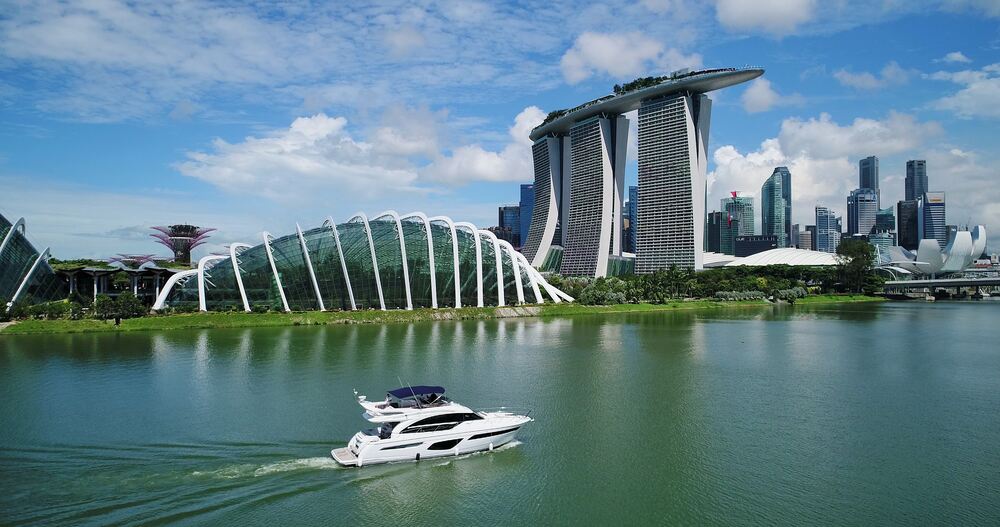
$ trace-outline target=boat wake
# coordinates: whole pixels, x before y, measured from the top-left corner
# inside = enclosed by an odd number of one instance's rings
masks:
[[[489,454],[493,452],[498,452],[514,448],[522,444],[522,441],[513,440],[505,444],[495,448],[491,451],[489,450],[485,450],[468,453],[453,457],[446,458],[447,460],[436,464],[433,466],[448,466],[452,461],[466,459],[471,457],[485,454]]]
[[[330,457],[315,457],[288,460],[261,465],[253,464],[243,464],[224,467],[209,471],[194,471],[191,475],[197,477],[209,477],[221,479],[234,479],[250,477],[261,477],[281,473],[305,470],[317,470],[338,469],[342,468]]]

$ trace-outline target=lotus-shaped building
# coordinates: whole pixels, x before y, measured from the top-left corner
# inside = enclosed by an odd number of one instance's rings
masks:
[[[259,244],[232,243],[227,254],[213,254],[200,259],[196,268],[171,276],[152,308],[196,307],[201,310],[341,310],[503,306],[574,300],[547,282],[508,242],[498,239],[493,233],[466,222],[454,222],[445,216],[429,217],[419,212],[401,215],[388,210],[371,218],[360,212],[341,224],[330,218],[320,226],[278,237],[264,232]]]
[[[915,254],[897,246],[889,247],[888,254],[880,255],[883,267],[918,275],[936,275],[962,272],[972,265],[976,259],[983,253],[986,247],[987,239],[985,226],[979,225],[969,231],[957,231],[954,237],[942,251],[936,239],[921,239]]]

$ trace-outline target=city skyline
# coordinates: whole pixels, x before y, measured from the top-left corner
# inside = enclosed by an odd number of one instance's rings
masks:
[[[567,5],[542,14],[518,4],[467,4],[398,8],[389,18],[363,6],[355,17],[335,6],[306,17],[288,8],[262,13],[238,6],[200,5],[155,10],[137,5],[69,6],[40,2],[11,9],[0,25],[4,138],[0,147],[0,181],[6,190],[0,209],[30,220],[28,236],[60,258],[107,257],[120,252],[147,252],[149,226],[184,222],[220,228],[194,257],[291,222],[368,210],[433,210],[491,225],[498,204],[518,202],[517,183],[531,183],[530,131],[550,111],[605,95],[612,85],[680,69],[754,63],[768,70],[762,78],[718,96],[707,156],[708,203],[715,203],[733,188],[754,192],[776,166],[788,166],[795,179],[791,223],[810,224],[814,204],[824,204],[843,214],[843,198],[857,185],[856,161],[871,154],[880,158],[880,200],[884,209],[902,199],[906,160],[926,160],[934,191],[947,192],[949,224],[1000,224],[999,190],[990,185],[998,162],[989,141],[997,132],[997,68],[990,59],[998,10],[986,5],[927,2],[881,9],[849,2],[836,8],[803,1],[747,11],[748,4],[730,0],[714,5],[652,2],[577,9]],[[74,20],[85,22],[72,40],[41,39]],[[636,148],[629,146],[624,186],[636,184]],[[538,31],[558,18],[568,30],[557,35]],[[258,48],[246,34],[265,35],[271,49]],[[871,46],[888,37],[899,46]],[[229,28],[213,27],[216,19],[227,19]],[[457,56],[454,43],[462,40],[464,53]]]

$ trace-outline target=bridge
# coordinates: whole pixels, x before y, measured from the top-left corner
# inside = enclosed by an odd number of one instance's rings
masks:
[[[1000,277],[994,276],[993,277],[971,278],[922,279],[908,280],[900,280],[888,281],[884,283],[884,288],[887,292],[892,291],[901,291],[919,289],[928,289],[932,291],[939,289],[954,289],[959,290],[963,288],[969,288],[978,290],[981,288],[995,288],[1000,287]]]

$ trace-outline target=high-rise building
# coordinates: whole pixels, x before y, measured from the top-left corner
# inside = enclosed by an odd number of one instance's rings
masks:
[[[799,245],[799,224],[792,224],[789,238],[789,242],[788,246],[796,249]]]
[[[515,247],[520,246],[520,228],[521,224],[520,217],[520,205],[501,205],[498,210],[498,227],[502,230],[510,231],[510,234],[506,234],[504,239],[511,243]]]
[[[638,188],[635,224],[636,272],[645,273],[675,265],[691,269],[701,269],[704,239],[706,154],[711,104],[705,93],[760,77],[764,70],[727,68],[692,72],[684,71],[619,87],[614,94],[573,108],[551,112],[541,124],[531,131],[535,199],[528,235],[523,244],[524,254],[533,266],[541,267],[553,245],[563,245],[560,272],[567,275],[606,276],[609,259],[622,253],[625,155],[628,141],[628,121],[621,115],[638,109]]]
[[[737,236],[735,239],[735,247],[734,256],[739,257],[745,257],[779,247],[779,237],[775,235],[752,235],[750,236]]]
[[[644,101],[638,110],[638,185],[641,190],[638,197],[637,248],[636,273],[649,273],[675,265],[687,269],[701,269],[704,228],[708,137],[711,102],[707,96],[682,94]]]
[[[813,241],[813,235],[815,231],[814,226],[807,226],[806,230],[801,231],[799,234],[798,248],[808,250],[814,250]],[[809,227],[814,227],[810,230]]]
[[[734,223],[738,223],[738,235],[750,236],[755,234],[754,219],[754,201],[753,197],[744,195],[736,191],[732,191],[730,197],[724,198],[720,202],[722,210],[728,215],[727,220],[731,219]]]
[[[892,206],[879,210],[876,214],[874,231],[891,231],[895,232],[896,228],[896,223],[895,218],[894,209]]]
[[[809,243],[807,246],[803,244],[804,249],[816,250],[817,232],[816,225],[806,225],[804,232],[809,234]]]
[[[947,241],[945,198],[945,192],[928,192],[923,195],[922,199],[918,200],[918,235],[921,240],[926,239],[936,239],[942,249],[946,247]]]
[[[926,160],[908,160],[906,164],[905,189],[905,200],[910,201],[915,201],[928,191],[928,179],[926,169]]]
[[[874,191],[876,196],[876,206],[880,207],[879,170],[879,159],[875,156],[870,156],[859,161],[859,189],[870,189]]]
[[[897,203],[896,212],[896,224],[897,240],[899,245],[904,248],[912,251],[918,248],[920,238],[919,229],[919,200],[902,200]]]
[[[840,231],[839,218],[836,217],[833,211],[826,207],[820,206],[815,207],[816,235],[815,249],[819,251],[832,253],[835,252],[840,240]]]
[[[887,231],[879,231],[871,233],[867,238],[870,244],[877,248],[880,255],[884,254],[888,255],[889,248],[896,244],[896,237],[894,233]]]
[[[706,230],[706,242],[705,251],[717,253],[721,253],[721,242],[724,228],[726,228],[726,218],[724,212],[713,211],[708,214]]]
[[[784,215],[785,221],[785,229],[787,240],[786,246],[793,246],[791,243],[791,238],[793,231],[791,228],[792,214],[792,191],[791,174],[787,167],[781,166],[775,168],[775,172],[780,172],[782,181],[782,197],[785,203],[785,211]]]
[[[627,213],[630,227],[628,239],[628,244],[629,248],[628,252],[635,253],[637,249],[637,237],[636,237],[638,221],[638,187],[634,185],[628,187],[628,202]]]
[[[520,206],[518,235],[519,243],[516,247],[524,244],[527,239],[531,221],[535,199],[534,192],[534,184],[520,184],[520,195],[519,208]]]
[[[878,198],[874,189],[867,188],[860,188],[851,192],[847,200],[848,222],[847,236],[859,235],[866,236],[871,232],[876,222],[876,216],[878,212]]]
[[[790,223],[786,221],[785,212],[789,212],[785,198],[784,184],[788,171],[786,167],[777,167],[761,188],[762,231],[764,235],[772,235],[777,236],[779,247],[783,247],[787,245]]]

